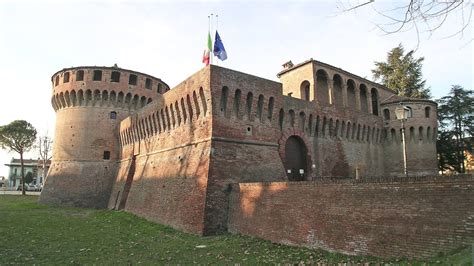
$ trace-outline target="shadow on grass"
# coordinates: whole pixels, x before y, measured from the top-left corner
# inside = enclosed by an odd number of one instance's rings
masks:
[[[352,263],[368,262],[381,264],[385,263],[423,265],[422,261],[410,261],[399,259],[385,260],[371,257],[351,256],[304,248],[291,247],[277,244],[251,237],[227,234],[209,237],[202,237],[181,232],[166,226],[153,223],[129,213],[93,209],[53,207],[36,204],[37,196],[0,196],[0,237],[0,265],[11,264],[99,264],[178,264],[228,264],[232,263],[253,264],[310,264],[323,263],[332,264],[341,262]],[[456,253],[428,260],[429,264],[451,264],[452,259],[456,265],[470,265],[470,248]]]

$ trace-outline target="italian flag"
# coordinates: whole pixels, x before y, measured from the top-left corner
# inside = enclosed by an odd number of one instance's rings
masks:
[[[202,62],[206,64],[206,66],[209,65],[210,61],[210,52],[212,48],[212,42],[210,32],[208,32],[208,37],[207,46],[204,51],[203,56]]]

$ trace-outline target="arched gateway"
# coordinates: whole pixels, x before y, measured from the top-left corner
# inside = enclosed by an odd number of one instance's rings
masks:
[[[285,146],[285,150],[284,163],[287,175],[289,181],[300,181],[307,180],[308,173],[307,160],[308,162],[307,153],[307,148],[304,142],[300,137],[296,136],[290,136],[286,141]]]

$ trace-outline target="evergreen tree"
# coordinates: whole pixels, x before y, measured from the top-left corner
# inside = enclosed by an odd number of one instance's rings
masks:
[[[24,165],[23,154],[29,150],[33,145],[36,139],[37,130],[30,124],[26,121],[22,120],[16,120],[7,125],[0,126],[0,147],[4,149],[9,149],[12,151],[18,152],[20,156],[21,173],[22,193],[25,196],[25,182]]]
[[[34,178],[33,177],[33,173],[31,172],[27,172],[26,176],[25,174],[25,178],[24,180],[25,184],[28,184],[32,182]]]
[[[466,90],[462,87],[458,85],[453,85],[449,94],[438,100],[438,111],[439,133],[437,146],[438,148],[439,166],[440,170],[450,169],[459,173],[465,173],[465,156],[464,152],[468,150],[471,151],[474,133],[474,92],[471,90]]]
[[[392,49],[387,55],[387,62],[375,62],[376,68],[372,70],[373,76],[375,81],[381,81],[382,84],[388,88],[393,90],[398,95],[407,97],[422,98],[426,99],[430,98],[430,93],[429,88],[425,88],[425,82],[427,81],[422,79],[422,64],[425,58],[414,58],[414,51],[412,50],[406,54],[401,43],[399,46]]]

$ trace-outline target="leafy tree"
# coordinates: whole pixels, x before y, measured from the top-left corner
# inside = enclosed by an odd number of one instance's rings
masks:
[[[22,120],[16,120],[7,125],[0,126],[0,147],[3,149],[8,149],[12,151],[18,152],[20,155],[21,172],[22,194],[25,195],[25,182],[23,154],[29,150],[33,145],[36,139],[37,130],[30,124],[26,121]]]
[[[430,98],[430,93],[429,88],[425,88],[425,82],[427,81],[422,79],[422,65],[424,58],[413,58],[414,51],[412,50],[406,54],[401,43],[399,46],[392,49],[387,55],[387,62],[375,62],[376,68],[372,70],[375,81],[381,81],[383,85],[390,89],[394,90],[397,95],[408,97],[421,98],[427,99]]]
[[[472,150],[474,131],[474,92],[471,90],[466,90],[462,87],[458,85],[453,85],[449,94],[438,100],[438,118],[440,130],[437,146],[438,148],[438,154],[440,159],[439,164],[441,170],[449,169],[461,173],[465,173],[465,156],[464,152],[467,150]]]
[[[28,184],[32,182],[33,180],[33,176],[32,172],[27,172],[26,176],[25,174],[25,178],[24,180],[25,184]]]

